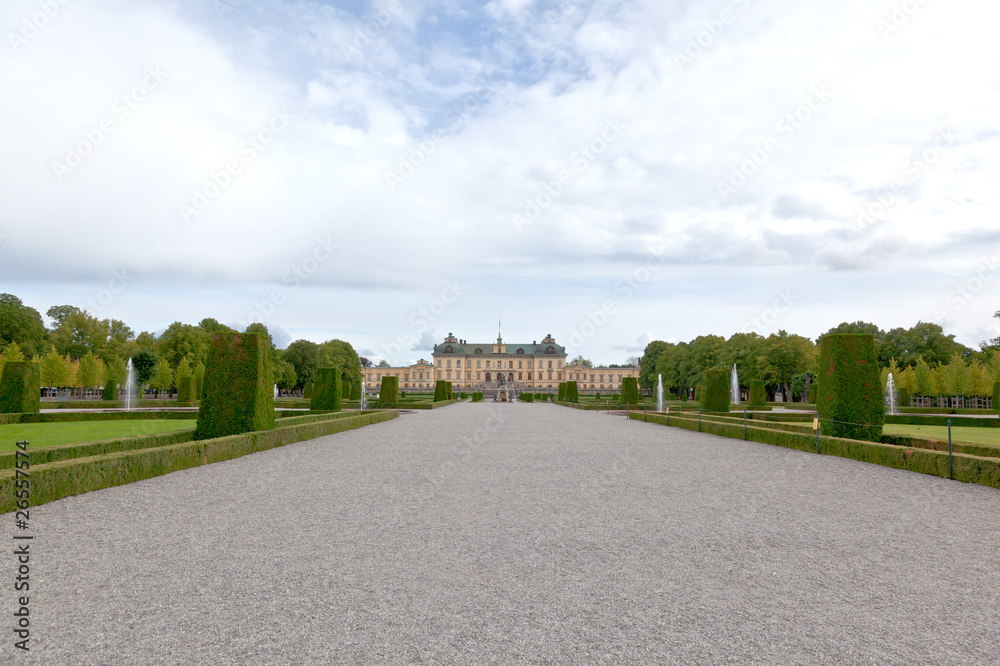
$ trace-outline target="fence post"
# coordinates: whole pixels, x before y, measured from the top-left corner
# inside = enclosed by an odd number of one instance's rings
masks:
[[[743,422],[744,428],[744,436],[745,442],[748,438],[747,425],[747,411],[745,407],[743,416],[744,416]]]
[[[698,414],[699,418],[698,424],[699,422],[699,432],[702,432],[702,409],[700,403],[699,405],[699,410]]]
[[[817,417],[814,418],[814,428],[816,435],[816,450],[817,454],[820,454],[820,439],[819,418],[817,412]]]
[[[954,479],[953,468],[953,459],[952,436],[952,420],[948,418],[947,422],[948,428],[948,445],[949,467],[949,478],[953,480]]]

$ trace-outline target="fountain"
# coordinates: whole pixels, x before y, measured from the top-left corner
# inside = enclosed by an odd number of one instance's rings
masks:
[[[362,411],[365,410],[367,401],[366,396],[365,382],[363,378],[361,381],[360,397],[359,399],[360,401],[359,406]]]
[[[730,384],[731,402],[733,404],[740,404],[740,388],[737,367],[736,363],[734,363],[731,374]]]
[[[124,411],[132,411],[136,409],[139,403],[135,372],[132,359],[129,358],[126,369],[126,379],[124,389]]]
[[[662,374],[658,374],[658,380],[656,392],[657,412],[664,412],[664,395],[662,379]]]
[[[895,415],[898,413],[897,409],[898,395],[895,385],[893,374],[889,373],[885,391],[886,414]]]

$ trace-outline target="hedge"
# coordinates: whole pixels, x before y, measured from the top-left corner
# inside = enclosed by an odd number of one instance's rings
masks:
[[[314,386],[314,382],[309,382],[304,384],[303,389],[303,393],[302,397],[305,399],[311,399]]]
[[[360,400],[361,396],[361,379],[357,378],[350,380],[349,387],[350,385],[350,392],[348,396],[349,400]]]
[[[197,419],[198,415],[196,411],[175,411],[163,412],[118,411],[114,412],[67,412],[15,414],[6,414],[0,415],[0,425],[42,423],[88,422],[93,421],[152,420],[162,419],[191,420]]]
[[[905,388],[899,388],[897,391],[897,408],[908,407],[910,402],[910,397],[909,390]]]
[[[523,402],[530,403],[534,401],[534,396],[530,393],[523,393],[518,395],[518,399]]]
[[[760,408],[766,406],[767,400],[765,384],[764,380],[749,380],[749,404],[751,408]]]
[[[807,394],[807,402],[815,405],[818,386],[816,382],[811,382],[808,389]]]
[[[993,389],[992,404],[994,411],[1000,411],[1000,382],[995,382]]]
[[[90,457],[126,451],[154,448],[193,441],[193,431],[185,430],[176,432],[134,436],[94,442],[69,444],[48,447],[30,448],[32,471],[35,466],[59,461]],[[12,469],[15,458],[15,451],[0,452],[0,469],[5,470]]]
[[[579,400],[578,385],[577,381],[566,381],[565,400],[569,402],[578,402]]]
[[[557,397],[558,401],[564,401],[566,394],[566,382],[561,382],[558,384]]]
[[[270,430],[274,424],[273,377],[270,354],[261,335],[256,333],[218,333],[213,335],[207,358],[204,387],[195,434],[195,440],[211,439],[245,432]]]
[[[819,386],[817,394],[817,408],[821,422],[821,430],[824,435],[855,440],[880,441],[885,415],[884,393],[881,384],[881,374],[878,366],[873,334],[828,334],[823,336],[819,359]]]
[[[453,400],[454,398],[453,389],[453,385],[451,381],[446,381],[446,400]]]
[[[107,401],[115,401],[117,398],[117,384],[115,380],[108,380],[105,384],[102,393],[102,400]]]
[[[700,404],[703,411],[712,412],[728,412],[730,407],[730,398],[729,375],[725,370],[706,370],[704,374],[700,399]]]
[[[317,369],[309,406],[310,410],[337,411],[342,410],[342,388],[341,371],[339,367],[326,367]]]
[[[192,376],[186,376],[177,381],[177,403],[191,403],[194,399],[196,388],[196,379]]]
[[[397,402],[399,398],[398,391],[398,378],[394,376],[387,376],[382,379],[379,397],[380,403],[387,406],[394,406]]]
[[[392,419],[398,417],[398,410],[353,415],[304,425],[284,427],[156,447],[121,451],[36,465],[32,464],[32,507],[69,496],[150,478],[184,469],[227,460],[297,442],[316,438]],[[0,513],[14,510],[14,469],[0,471]],[[31,451],[33,462],[38,451]]]
[[[447,400],[448,398],[448,388],[444,380],[437,380],[435,384],[435,389],[433,401],[435,402]]]
[[[40,413],[40,368],[38,363],[27,361],[16,362],[12,361],[5,364],[0,379],[0,413]]]
[[[472,394],[471,402],[480,402],[483,400],[483,396],[482,392],[476,392]]]
[[[820,436],[820,453],[838,456],[904,470],[944,477],[949,477],[948,454],[944,452],[836,437]],[[748,425],[745,436],[742,423],[725,424],[702,418],[701,424],[695,417],[636,412],[630,418],[692,430],[699,430],[711,434],[813,452],[817,450],[816,435],[782,431]],[[1000,488],[1000,459],[963,454],[954,454],[953,461],[955,480]]]
[[[639,390],[637,377],[626,377],[622,379],[621,392],[621,404],[639,404]]]

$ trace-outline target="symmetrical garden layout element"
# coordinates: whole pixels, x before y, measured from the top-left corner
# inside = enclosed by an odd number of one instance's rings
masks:
[[[382,424],[50,503],[31,511],[39,560],[32,570],[33,646],[24,663],[502,663],[514,661],[565,663],[991,663],[1000,652],[1000,490],[793,450],[724,438],[546,404],[464,404],[408,415]]]

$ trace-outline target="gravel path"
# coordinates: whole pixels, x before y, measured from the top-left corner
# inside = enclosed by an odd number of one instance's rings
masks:
[[[548,405],[483,403],[405,415],[394,421],[49,504],[32,510],[32,653],[21,656],[8,629],[0,649],[0,662],[54,664],[473,663],[702,663],[987,664],[1000,658],[1000,491],[841,459],[727,439]],[[13,557],[8,557],[5,605],[13,606]],[[2,516],[10,540],[14,516]]]

